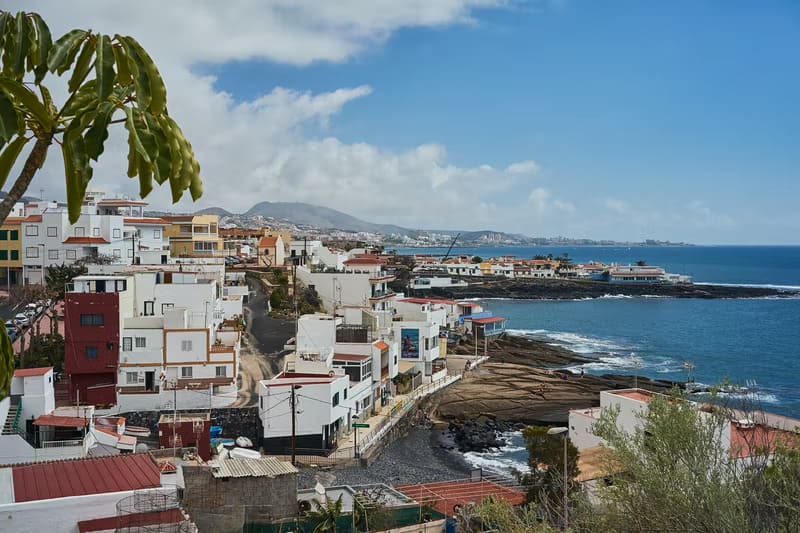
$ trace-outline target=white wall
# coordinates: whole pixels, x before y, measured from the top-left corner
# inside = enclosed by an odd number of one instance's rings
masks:
[[[371,286],[369,282],[370,274],[328,273],[313,273],[305,267],[297,267],[297,277],[307,286],[313,286],[321,299],[325,310],[329,313],[333,311],[334,301],[337,307],[346,306],[358,306],[369,305],[369,298],[371,294]]]
[[[332,347],[335,342],[336,326],[341,323],[341,319],[335,319],[330,315],[314,314],[316,315],[304,315],[299,318],[298,325],[296,348],[298,352],[318,352],[322,349]]]
[[[347,409],[343,403],[345,392],[349,387],[349,378],[344,375],[328,383],[314,384],[304,384],[296,391],[298,412],[300,413],[296,418],[296,435],[311,435],[323,432],[322,427],[330,424],[342,417],[347,422]],[[291,434],[291,410],[289,406],[290,386],[266,386],[271,381],[280,383],[279,379],[259,382],[259,394],[260,398],[259,411],[264,427],[264,438],[286,436]],[[339,392],[339,405],[335,407],[331,406],[332,396]]]
[[[579,451],[588,448],[602,444],[604,441],[593,433],[593,427],[596,419],[593,413],[600,413],[600,408],[591,408],[593,409],[573,410],[569,411],[569,437],[571,441]]]
[[[201,362],[206,361],[209,344],[206,330],[200,331],[166,331],[166,350],[167,364],[178,364],[188,362]],[[187,341],[191,342],[191,349],[187,351],[183,351],[182,341]]]
[[[117,516],[116,504],[121,500],[134,495],[134,491],[125,491],[110,493],[89,495],[0,505],[0,514],[3,518],[3,530],[19,532],[78,533],[77,522],[101,518]],[[145,489],[154,492],[161,489]],[[140,494],[144,491],[135,491]]]

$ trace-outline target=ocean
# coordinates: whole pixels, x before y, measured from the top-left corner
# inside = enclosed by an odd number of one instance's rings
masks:
[[[800,298],[726,299],[717,300],[621,297],[611,294],[604,298],[568,301],[483,300],[483,304],[496,315],[507,317],[510,333],[527,336],[567,348],[593,359],[582,367],[586,373],[636,374],[684,382],[688,377],[685,363],[692,363],[695,382],[714,386],[726,381],[750,387],[765,410],[800,419]],[[576,262],[599,261],[627,264],[642,260],[672,272],[692,275],[695,282],[766,286],[800,289],[800,246],[713,246],[643,247],[540,247],[454,248],[452,253],[478,255],[485,258],[507,254],[529,259],[535,254],[560,256],[566,252]],[[509,447],[480,454],[466,454],[473,465],[498,469],[525,466],[526,455],[520,434],[509,434]],[[426,248],[402,252],[443,253],[447,250]]]

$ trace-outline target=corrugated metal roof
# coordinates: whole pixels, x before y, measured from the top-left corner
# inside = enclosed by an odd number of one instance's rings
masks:
[[[297,473],[298,471],[291,463],[287,462],[281,461],[273,457],[266,457],[261,459],[252,459],[230,458],[219,460],[211,464],[212,468],[212,474],[215,478],[264,477],[274,477],[282,475]]]
[[[38,463],[10,467],[13,472],[14,502],[21,502],[93,494],[108,493],[153,488],[161,486],[159,468],[151,455],[144,454],[129,454],[107,457]]]

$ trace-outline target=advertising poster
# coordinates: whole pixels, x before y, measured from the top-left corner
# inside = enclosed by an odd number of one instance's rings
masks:
[[[401,357],[415,359],[419,358],[419,329],[409,329],[401,328]]]

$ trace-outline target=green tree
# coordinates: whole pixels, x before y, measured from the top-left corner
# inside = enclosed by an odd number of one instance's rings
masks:
[[[655,525],[665,531],[747,531],[746,498],[741,486],[743,471],[725,447],[721,446],[729,420],[721,408],[701,413],[693,404],[685,400],[678,390],[670,397],[654,396],[641,420],[641,426],[632,432],[623,431],[616,424],[617,410],[605,411],[595,426],[595,432],[605,440],[611,449],[610,470],[622,472],[613,477],[613,486],[600,492],[605,510],[603,516],[608,531],[648,531]]]
[[[53,334],[48,333],[46,334],[36,335],[32,336],[25,360],[26,367],[33,368],[47,366],[53,366],[55,371],[59,372],[63,371],[64,351],[65,346],[64,337],[57,333]]]
[[[66,287],[74,278],[87,272],[87,269],[81,264],[67,265],[63,263],[59,265],[48,266],[46,270],[46,282],[48,293],[58,300],[63,300],[65,296]]]
[[[317,523],[313,533],[328,533],[326,532],[336,533],[337,529],[337,521],[342,515],[342,496],[340,495],[336,500],[332,500],[326,497],[326,501],[323,505],[318,502],[314,501],[315,510],[308,512],[307,515],[310,520]]]
[[[477,505],[469,506],[462,510],[458,518],[457,532],[462,533],[475,533],[487,531],[509,533],[553,533],[557,530],[542,521],[539,509],[533,504],[528,504],[515,508],[504,500],[489,496],[480,501]]]
[[[528,501],[539,503],[546,507],[558,512],[563,509],[564,501],[564,435],[551,435],[547,433],[549,427],[529,426],[522,431],[528,453],[529,473],[521,476],[520,481],[528,488]],[[577,449],[567,438],[567,477],[568,491],[571,495],[578,487],[574,480],[578,474],[577,459]]]
[[[76,28],[54,40],[46,23],[38,13],[0,11],[0,179],[0,187],[4,186],[11,170],[20,157],[24,159],[19,173],[0,205],[0,221],[5,221],[13,206],[24,194],[36,173],[41,169],[54,142],[60,147],[66,184],[67,209],[70,223],[77,222],[86,189],[92,177],[93,165],[103,152],[109,129],[114,124],[123,123],[128,135],[128,177],[138,177],[141,197],[147,196],[153,188],[154,181],[158,184],[169,182],[173,201],[177,202],[187,189],[195,200],[203,194],[198,165],[191,146],[178,125],[167,113],[166,89],[158,69],[148,53],[133,37],[118,35],[110,36]],[[67,97],[63,104],[57,105],[48,86],[54,75],[61,77],[66,74]],[[7,332],[0,331],[0,369],[8,367],[14,358]],[[5,375],[0,380],[0,396],[4,393]],[[33,144],[26,156],[22,155],[30,140]]]

